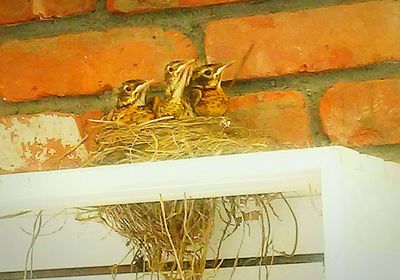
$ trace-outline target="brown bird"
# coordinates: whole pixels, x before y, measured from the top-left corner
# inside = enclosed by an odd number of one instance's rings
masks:
[[[222,74],[225,69],[234,62],[223,64],[207,64],[199,67],[194,70],[190,84],[185,94],[185,95],[197,116],[214,116],[212,117],[222,116],[226,113],[228,105],[229,98],[225,93],[221,86]]]
[[[146,105],[146,96],[150,85],[154,83],[153,79],[150,81],[138,80],[130,80],[123,83],[122,86],[117,89],[117,108],[111,112],[111,120],[121,124],[137,124],[151,120],[155,118],[153,113]]]
[[[182,60],[176,60],[178,61],[173,61],[167,64],[165,68],[165,74],[164,72],[165,80],[168,85],[164,94],[164,99],[163,101],[156,97],[154,101],[153,111],[157,117],[173,116],[176,118],[182,118],[190,114],[190,106],[184,102],[183,95],[188,84],[189,84],[192,73],[192,68],[195,60],[184,61]]]

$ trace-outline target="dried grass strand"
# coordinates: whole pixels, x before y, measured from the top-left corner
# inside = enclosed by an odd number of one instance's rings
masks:
[[[298,234],[299,232],[298,221],[293,209],[287,200],[285,196],[281,193],[279,193],[282,198],[287,206],[293,218],[294,223],[295,227],[295,235],[293,248],[291,252],[289,254],[284,251],[279,251],[277,252],[287,257],[293,257],[297,249],[298,241]]]
[[[175,246],[168,228],[168,226],[166,218],[164,203],[162,199],[162,197],[160,194],[160,202],[163,220],[163,225],[164,223],[166,233],[170,243],[176,259],[178,260],[177,262],[177,266],[180,274],[182,278],[182,280],[185,280],[185,278],[179,259],[179,257],[176,250]]]
[[[15,213],[5,215],[1,216],[0,215],[0,220],[3,219],[7,219],[14,218],[20,216],[22,216],[31,212],[30,210],[28,211],[22,211]]]
[[[30,279],[33,279],[33,273],[34,253],[34,247],[38,237],[42,228],[42,222],[43,218],[42,213],[43,215],[43,210],[42,210],[36,215],[33,227],[32,234],[31,242],[26,255],[25,262],[24,274],[23,279],[26,280],[28,276],[28,269],[30,274]],[[30,269],[27,268],[30,266]]]

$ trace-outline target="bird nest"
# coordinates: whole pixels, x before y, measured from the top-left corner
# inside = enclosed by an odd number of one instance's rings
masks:
[[[131,163],[149,161],[181,159],[197,157],[250,152],[269,150],[276,147],[271,139],[250,129],[235,125],[225,117],[199,117],[180,120],[176,120],[171,117],[165,117],[138,124],[119,124],[108,121],[95,121],[98,132],[95,139],[97,148],[83,165],[88,166]]]
[[[134,253],[133,264],[141,260],[147,271],[161,275],[166,279],[177,279],[194,280],[201,279],[206,266],[206,259],[210,237],[213,232],[217,201],[222,201],[225,217],[226,226],[217,251],[225,238],[229,235],[229,227],[237,228],[237,214],[241,206],[231,199],[215,198],[163,202],[160,196],[160,202],[103,206],[87,209],[76,219],[85,221],[94,219],[106,225],[128,240]],[[252,130],[235,125],[225,117],[200,117],[177,120],[170,117],[166,117],[138,124],[119,124],[108,121],[96,121],[97,132],[95,141],[98,147],[90,156],[83,166],[119,164],[161,160],[182,159],[196,157],[263,151],[271,149],[271,139]],[[268,203],[274,195],[265,195],[256,199]],[[263,204],[261,211],[266,211],[266,206]]]
[[[133,254],[132,264],[137,266],[140,261],[143,267],[138,270],[149,271],[158,275],[163,275],[165,279],[184,279],[188,280],[201,279],[205,268],[208,244],[213,228],[215,209],[215,199],[202,199],[200,200],[187,200],[162,202],[117,205],[98,207],[85,213],[93,213],[89,219],[95,219],[105,224],[122,236],[126,238]],[[88,220],[88,217],[82,219],[82,213],[80,220]]]
[[[260,243],[260,252],[259,265],[267,265],[264,261],[271,252],[268,247],[272,246],[270,217],[277,214],[270,203],[276,199],[283,198],[292,211],[287,201],[281,193],[266,194],[199,199],[188,199],[173,201],[163,201],[161,196],[159,202],[101,206],[82,209],[75,219],[79,221],[96,221],[104,224],[128,240],[127,245],[130,249],[128,254],[132,256],[131,272],[146,272],[154,274],[167,280],[196,280],[203,279],[205,268],[218,269],[222,262],[219,258],[222,243],[240,228],[244,230],[248,227],[248,222],[255,219],[260,221],[262,239]],[[214,226],[217,222],[219,231],[218,245],[210,248],[210,237],[216,233]],[[114,276],[118,274],[118,264],[113,269]],[[207,261],[210,251],[214,253],[213,258]],[[238,255],[232,269],[235,271]],[[285,255],[290,256],[284,252],[278,252]],[[246,234],[243,230],[243,239]],[[297,235],[295,243],[297,245]]]

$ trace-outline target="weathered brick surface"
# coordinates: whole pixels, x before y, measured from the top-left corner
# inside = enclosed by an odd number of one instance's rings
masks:
[[[116,13],[141,13],[150,11],[155,10],[171,8],[179,8],[192,7],[205,6],[219,4],[229,3],[242,1],[244,0],[187,0],[165,1],[160,0],[148,1],[120,0],[107,0],[107,8],[109,12]]]
[[[96,122],[92,122],[91,120],[99,120],[103,117],[103,113],[101,111],[97,110],[93,110],[80,115],[76,117],[76,121],[78,125],[79,130],[82,136],[86,137],[87,135],[87,138],[84,143],[86,148],[89,152],[95,151],[97,149],[97,145],[95,141],[96,135],[99,132],[100,128]]]
[[[309,117],[305,106],[305,102],[303,96],[297,92],[293,91],[275,92],[277,91],[265,91],[231,98],[227,116],[235,123],[255,130],[266,135],[270,139],[272,144],[306,147],[312,143]]]
[[[36,5],[35,6],[35,13],[42,18],[60,17],[73,15],[91,12],[91,11],[95,10],[96,6],[96,0],[34,0]]]
[[[37,17],[33,12],[33,0],[0,0],[0,25],[5,24],[10,24],[17,23],[34,19]]]
[[[400,143],[400,79],[390,79],[386,80],[377,80],[361,82],[355,82],[339,83],[328,89],[321,100],[320,105],[320,112],[323,129],[328,136],[333,142],[345,145],[353,146],[372,145],[378,145]]]
[[[96,6],[96,0],[0,0],[0,24],[13,24],[40,18],[41,19],[68,16],[85,13],[95,10]]]
[[[244,79],[264,77],[303,72],[312,72],[364,65],[394,59],[400,59],[400,1],[376,1],[299,11],[292,13],[280,13],[239,18],[224,19],[209,23],[206,28],[205,46],[207,55],[210,60],[222,62],[233,60],[238,61],[226,71],[225,79],[232,79],[238,71],[242,60],[248,54],[247,59],[239,74],[239,78]]]
[[[54,95],[59,96],[95,94],[113,86],[117,86],[125,80],[134,78],[163,80],[164,65],[172,60],[193,58],[197,56],[195,47],[189,39],[177,31],[163,31],[157,28],[144,27],[142,28],[121,28],[98,32],[91,32],[76,34],[72,34],[46,38],[8,41],[0,46],[0,95],[4,100],[12,102],[35,99],[42,97]]]
[[[6,173],[45,170],[64,168],[78,167],[82,160],[86,159],[88,154],[85,145],[81,145],[75,150],[70,153],[68,153],[82,141],[81,128],[82,121],[79,116],[54,113],[49,113],[45,114],[29,115],[8,116],[0,118],[0,173]]]

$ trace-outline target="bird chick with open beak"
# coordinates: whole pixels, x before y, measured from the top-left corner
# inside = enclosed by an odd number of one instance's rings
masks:
[[[117,108],[112,111],[111,120],[121,124],[137,124],[145,122],[154,119],[155,117],[153,113],[146,105],[146,99],[147,93],[150,87],[154,82],[153,80],[148,81],[140,80],[128,80],[123,83],[122,86],[116,89],[117,99]]]
[[[173,116],[178,119],[183,118],[189,114],[190,114],[190,109],[189,104],[185,103],[183,96],[184,92],[190,81],[193,69],[193,65],[196,60],[187,60],[189,61],[179,60],[173,61],[167,64],[165,68],[164,75],[167,86],[166,90],[164,94],[164,100],[162,101],[158,98],[154,99],[153,111],[157,117]]]
[[[209,64],[203,65],[194,69],[191,81],[186,93],[186,95],[194,111],[197,116],[210,116],[214,117],[223,116],[227,110],[229,98],[221,87],[222,77],[223,71],[234,62],[223,64]]]

